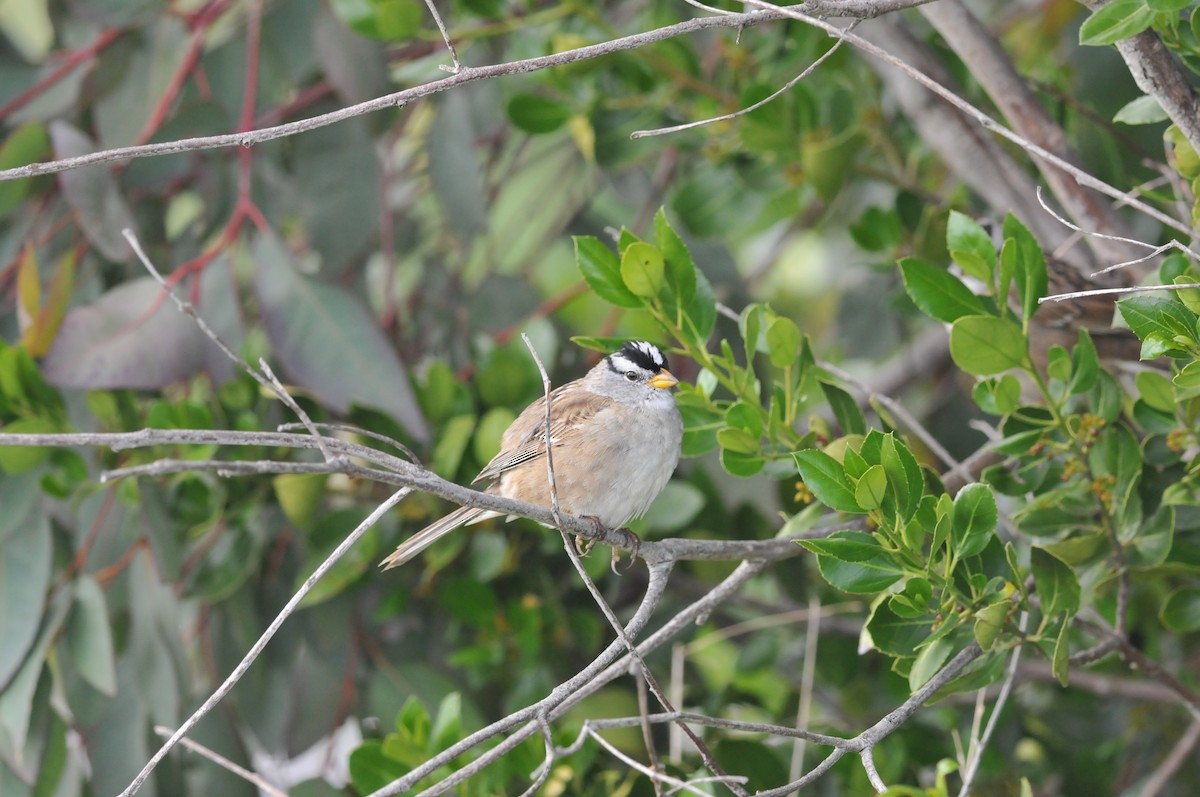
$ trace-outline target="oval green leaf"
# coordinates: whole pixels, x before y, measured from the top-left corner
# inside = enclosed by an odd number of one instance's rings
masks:
[[[1026,361],[1026,340],[1019,327],[1008,319],[979,315],[959,317],[952,325],[950,339],[951,356],[957,366],[965,372],[978,376],[987,376],[1022,367]]]

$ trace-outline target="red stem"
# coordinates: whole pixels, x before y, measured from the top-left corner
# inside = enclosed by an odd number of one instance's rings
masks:
[[[115,40],[122,31],[116,28],[109,28],[101,33],[91,44],[77,50],[68,55],[60,66],[3,106],[0,106],[0,121],[26,105],[49,87],[56,83],[85,61],[95,56]]]
[[[137,137],[134,144],[139,145],[146,144],[162,124],[186,80],[195,67],[201,53],[205,36],[214,22],[231,4],[232,0],[212,0],[188,19],[192,30],[187,50],[181,63],[172,76],[159,101],[151,113],[147,123]]]

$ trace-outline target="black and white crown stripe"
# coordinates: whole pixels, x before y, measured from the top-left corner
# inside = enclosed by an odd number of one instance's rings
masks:
[[[611,369],[616,372],[621,373],[631,368],[638,368],[653,373],[658,373],[668,367],[666,358],[658,347],[653,344],[643,341],[632,341],[627,343],[619,350],[606,358]]]

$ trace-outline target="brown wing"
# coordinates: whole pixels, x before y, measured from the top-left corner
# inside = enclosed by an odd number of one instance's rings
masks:
[[[528,406],[509,427],[502,438],[501,450],[475,478],[473,483],[496,478],[502,474],[527,462],[543,457],[545,452],[545,398],[544,395]],[[551,391],[551,440],[557,447],[568,429],[586,420],[608,404],[608,399],[591,392],[577,382],[573,382]]]

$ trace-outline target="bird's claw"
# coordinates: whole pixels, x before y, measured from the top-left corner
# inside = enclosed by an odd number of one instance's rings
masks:
[[[641,542],[639,536],[627,528],[622,528],[617,531],[625,537],[625,546],[630,550],[630,564],[625,569],[627,572],[639,555]],[[620,549],[613,546],[610,568],[613,573],[620,576],[622,571],[617,568],[620,561]]]

